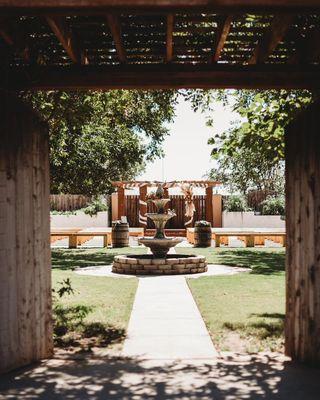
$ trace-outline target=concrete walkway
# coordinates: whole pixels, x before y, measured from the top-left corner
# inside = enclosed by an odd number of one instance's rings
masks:
[[[217,353],[195,302],[184,277],[178,276],[161,276],[159,277],[148,277],[140,278],[127,333],[127,338],[124,344],[123,355],[127,357],[141,357],[145,359],[164,359],[168,360],[185,359],[208,359],[216,357]]]

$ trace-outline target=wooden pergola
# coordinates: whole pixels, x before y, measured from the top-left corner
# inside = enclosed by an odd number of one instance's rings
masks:
[[[314,88],[319,86],[319,40],[320,36],[319,19],[320,4],[316,0],[100,0],[0,0],[0,22],[2,82],[3,88],[16,89],[61,89],[186,88]]]
[[[1,265],[0,350],[0,370],[4,371],[18,367],[51,355],[53,351],[52,337],[49,222],[49,177],[48,128],[19,99],[15,93],[21,90],[148,89],[185,88],[320,89],[320,0],[55,0],[0,0],[0,83],[2,92],[0,97],[1,129],[0,164],[0,261]],[[286,136],[287,228],[287,266],[286,354],[299,361],[320,363],[320,150],[319,142],[320,105],[316,103],[288,127]]]
[[[221,227],[222,219],[222,202],[221,195],[213,196],[213,188],[222,184],[220,182],[211,180],[182,180],[180,181],[171,181],[167,182],[155,181],[117,181],[113,182],[113,186],[117,188],[117,197],[113,199],[113,206],[117,209],[114,219],[119,219],[126,214],[125,205],[125,189],[139,188],[139,212],[140,226],[145,228],[146,222],[144,217],[147,211],[147,205],[146,200],[148,187],[152,187],[154,188],[158,185],[163,185],[165,196],[169,196],[169,188],[181,187],[181,185],[187,184],[197,188],[202,188],[205,190],[206,218],[207,221],[211,222],[214,227]]]

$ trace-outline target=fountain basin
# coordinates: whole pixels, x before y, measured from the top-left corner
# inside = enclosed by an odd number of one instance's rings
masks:
[[[112,272],[121,274],[138,275],[171,275],[192,274],[207,272],[207,264],[204,256],[176,254],[170,254],[165,258],[156,258],[151,255],[148,254],[144,255],[124,255],[115,257],[112,268]]]
[[[159,258],[165,258],[170,248],[175,246],[179,243],[183,241],[183,238],[158,238],[144,237],[139,239],[138,240],[139,244],[142,244],[149,248],[154,256],[154,257]]]

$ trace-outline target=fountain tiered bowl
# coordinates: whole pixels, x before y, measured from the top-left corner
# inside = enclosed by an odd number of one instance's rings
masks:
[[[205,257],[203,256],[176,254],[168,254],[169,250],[184,240],[183,238],[173,237],[166,237],[164,228],[168,220],[176,216],[175,212],[170,210],[165,211],[165,207],[170,200],[161,198],[152,200],[157,209],[157,213],[147,213],[146,216],[153,221],[156,229],[155,237],[143,237],[137,240],[139,243],[149,248],[152,254],[140,255],[128,255],[116,256],[113,263],[112,271],[116,273],[137,275],[162,274],[166,275],[177,274],[187,274],[207,272],[207,265]]]

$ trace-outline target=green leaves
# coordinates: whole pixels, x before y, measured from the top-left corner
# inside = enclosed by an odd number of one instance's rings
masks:
[[[233,190],[237,190],[244,193],[250,189],[259,189],[283,192],[284,186],[284,132],[287,125],[295,116],[313,100],[311,92],[299,90],[295,91],[275,90],[264,91],[234,90],[224,91],[199,91],[188,93],[187,97],[199,109],[206,111],[213,109],[215,103],[219,102],[230,107],[240,115],[241,121],[235,121],[229,130],[217,133],[209,139],[208,144],[212,146],[211,156],[218,161],[218,168],[212,171],[210,176],[221,181]],[[208,115],[208,125],[213,126],[213,115]]]
[[[52,193],[80,193],[88,195],[96,195],[108,193],[113,190],[111,184],[113,180],[127,180],[132,179],[144,168],[146,161],[151,160],[162,154],[162,143],[168,132],[165,124],[173,120],[177,93],[173,91],[137,91],[115,90],[106,92],[62,92],[54,91],[48,92],[28,93],[23,95],[24,99],[30,103],[49,124],[50,134],[50,143],[51,189]]]

